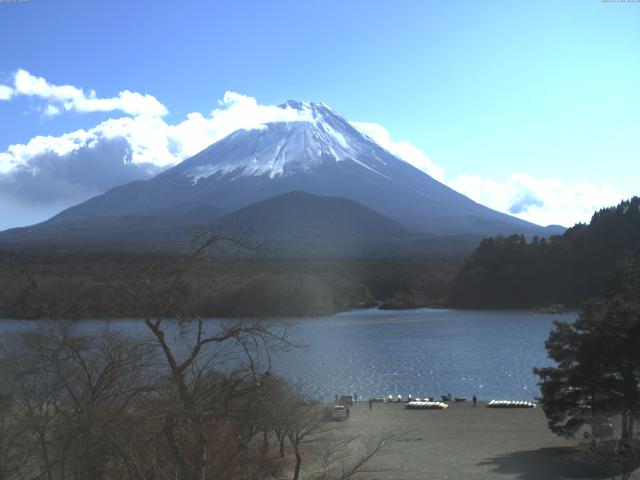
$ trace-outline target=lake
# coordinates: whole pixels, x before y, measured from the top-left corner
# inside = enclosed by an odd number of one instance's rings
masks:
[[[435,396],[450,393],[456,396],[471,397],[474,393],[480,398],[532,399],[540,393],[531,368],[550,364],[544,346],[554,319],[573,321],[577,314],[546,315],[523,311],[483,311],[418,309],[397,311],[366,310],[343,313],[328,317],[293,321],[295,336],[309,346],[304,350],[292,351],[276,360],[276,368],[313,395],[327,400],[340,393],[356,393],[363,398],[391,395]]]
[[[526,311],[486,311],[423,309],[396,311],[384,311],[371,309],[347,312],[329,316],[288,320],[294,340],[305,347],[278,354],[274,359],[274,370],[290,379],[315,398],[330,400],[335,394],[356,393],[362,398],[391,395],[435,396],[450,393],[456,396],[469,397],[475,394],[481,399],[531,399],[539,394],[536,378],[531,371],[534,366],[550,365],[543,345],[555,319],[573,321],[577,314],[542,315]],[[111,327],[136,336],[147,333],[144,326],[139,320],[118,320],[110,323]],[[29,328],[35,323],[0,319],[0,333]],[[88,330],[101,329],[105,322],[91,320],[83,324]]]

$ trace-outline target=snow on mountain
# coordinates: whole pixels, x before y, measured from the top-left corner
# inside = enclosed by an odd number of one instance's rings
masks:
[[[298,173],[307,173],[326,162],[352,162],[370,171],[386,177],[379,169],[387,163],[372,147],[373,141],[358,131],[324,104],[288,101],[280,108],[291,108],[298,111],[300,120],[265,124],[253,129],[259,134],[252,143],[252,148],[239,148],[234,156],[207,155],[209,148],[177,168],[195,183],[216,174],[240,176],[259,176],[266,175],[270,178],[292,175]],[[230,144],[237,138],[243,138],[240,130],[227,137]]]
[[[198,212],[214,211],[220,214],[228,214],[249,205],[295,191],[321,196],[339,197],[354,201],[414,231],[443,235],[481,236],[517,233],[546,235],[541,227],[493,210],[474,202],[389,152],[354,127],[324,104],[289,101],[282,105],[284,121],[256,124],[253,128],[237,130],[190,158],[147,181],[139,181],[117,187],[103,194],[66,210],[44,223],[41,227],[113,216],[143,216],[188,218]]]

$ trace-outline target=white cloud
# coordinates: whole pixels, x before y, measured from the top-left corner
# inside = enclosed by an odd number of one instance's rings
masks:
[[[57,115],[61,112],[60,108],[57,107],[51,104],[48,104],[44,111],[44,115],[50,117]]]
[[[381,125],[374,123],[350,122],[354,127],[390,152],[436,179],[477,202],[491,208],[540,225],[558,224],[565,226],[571,226],[579,222],[589,222],[594,212],[604,207],[612,206],[629,197],[629,193],[607,185],[596,185],[586,182],[571,184],[552,178],[536,178],[529,175],[516,173],[512,174],[507,181],[502,182],[477,175],[461,175],[451,181],[446,179],[444,169],[435,163],[416,146],[407,141],[393,142],[388,131]]]
[[[81,129],[58,136],[36,136],[27,143],[11,145],[0,156],[0,206],[33,204],[46,205],[54,195],[67,189],[73,193],[60,208],[76,203],[109,188],[109,179],[116,181],[147,177],[160,169],[174,165],[239,129],[259,128],[266,123],[281,121],[312,121],[309,111],[260,104],[254,98],[228,91],[219,105],[208,114],[190,113],[180,123],[170,124],[162,118],[167,109],[153,97],[123,90],[117,97],[101,99],[92,91],[87,94],[74,86],[52,84],[21,69],[15,76],[15,89],[0,85],[0,100],[7,100],[17,95],[31,95],[45,100],[44,115],[53,116],[69,110],[80,112],[99,111],[122,111],[126,116],[107,120],[89,129]],[[393,154],[476,201],[492,208],[542,225],[559,224],[570,226],[579,221],[588,221],[595,210],[615,204],[630,195],[607,185],[595,185],[583,182],[573,184],[550,178],[541,179],[522,174],[513,174],[505,182],[474,175],[461,175],[447,182],[444,170],[409,141],[394,142],[386,128],[374,123],[352,122],[353,126]],[[91,177],[91,169],[97,170],[101,160],[107,164],[101,174],[104,178]],[[83,158],[92,164],[84,170]],[[17,180],[21,180],[26,188],[18,188]],[[31,182],[32,178],[43,183]]]
[[[136,164],[150,164],[161,167],[174,165],[200,151],[238,129],[258,128],[268,122],[311,120],[310,113],[289,108],[260,105],[253,98],[228,91],[220,103],[220,108],[214,109],[208,117],[198,113],[190,113],[184,121],[174,125],[169,124],[159,117],[151,115],[141,115],[107,120],[88,130],[82,129],[59,136],[37,136],[25,144],[10,145],[5,152],[0,152],[0,173],[7,173],[19,166],[28,166],[31,158],[46,153],[51,153],[61,156],[92,146],[100,139],[124,138],[129,144],[131,151],[131,161]],[[56,114],[55,106],[49,105],[44,114]],[[67,87],[54,87],[62,88],[67,92]]]
[[[435,163],[417,147],[408,141],[402,141],[394,142],[389,133],[384,127],[376,123],[356,122],[350,122],[352,126],[362,133],[370,138],[391,153],[405,161],[439,181],[444,183],[445,177],[444,169]]]
[[[0,229],[42,221],[50,215],[53,208],[58,211],[103,192],[114,186],[143,178],[148,178],[162,169],[176,164],[240,128],[259,128],[266,123],[278,121],[312,121],[310,112],[272,106],[259,105],[256,99],[228,91],[217,108],[206,116],[199,113],[191,113],[180,123],[170,124],[157,115],[133,115],[109,119],[89,129],[81,129],[58,136],[36,136],[26,143],[12,145],[0,154],[0,218]],[[41,94],[61,98],[73,95],[74,86],[51,92],[47,83],[37,82],[37,87],[22,87],[22,91],[38,90]],[[54,115],[60,112],[56,104],[49,103],[44,110],[44,115]],[[17,217],[8,212],[32,212]]]
[[[7,174],[18,168],[23,166],[28,167],[31,158],[44,153],[52,153],[60,156],[65,155],[78,149],[85,143],[88,137],[89,133],[83,130],[80,130],[57,137],[49,136],[37,136],[32,139],[26,144],[15,144],[8,147],[7,151],[0,153],[0,174]]]
[[[451,187],[478,202],[489,207],[541,225],[558,224],[569,227],[579,222],[588,223],[593,213],[598,209],[614,205],[629,197],[629,193],[605,184],[600,185],[584,182],[569,184],[561,180],[550,178],[535,178],[529,175],[516,173],[511,175],[507,181],[502,182],[476,175],[461,175],[449,183]]]
[[[0,176],[0,228],[32,223],[43,220],[50,214],[104,192],[115,185],[119,185],[150,176],[158,172],[159,168],[147,164],[143,165],[135,164],[130,161],[130,147],[126,139],[99,137],[88,143],[79,137],[67,144],[61,142],[57,153],[50,149],[46,149],[30,157],[28,163],[17,166],[9,172]],[[36,152],[34,142],[31,146]]]
[[[98,98],[96,92],[92,90],[86,93],[81,89],[70,85],[55,85],[50,83],[44,78],[35,76],[25,70],[19,69],[14,76],[14,86],[12,90],[10,87],[0,88],[0,100],[7,100],[13,96],[21,95],[41,98],[48,104],[44,114],[51,115],[59,113],[62,109],[68,111],[76,111],[81,113],[90,112],[98,112],[121,111],[130,115],[165,116],[169,111],[156,98],[150,95],[124,90],[115,97],[109,98]]]
[[[273,105],[259,105],[255,99],[235,92],[226,92],[218,108],[213,110],[208,117],[198,113],[190,113],[184,121],[176,125],[169,127],[169,135],[182,146],[182,158],[192,156],[211,144],[239,129],[250,129],[259,128],[267,123],[283,121],[312,121],[311,113],[307,111],[300,111],[290,107],[283,108]]]
[[[12,96],[14,92],[12,88],[8,86],[0,84],[0,100],[9,100]]]

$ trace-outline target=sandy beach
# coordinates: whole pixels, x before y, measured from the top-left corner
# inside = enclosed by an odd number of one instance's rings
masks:
[[[547,428],[544,413],[540,408],[530,409],[491,409],[479,402],[476,409],[468,402],[452,404],[448,410],[405,410],[404,404],[373,404],[373,410],[369,412],[367,402],[360,402],[352,408],[350,422],[335,423],[334,431],[367,436],[374,436],[390,430],[407,430],[401,440],[394,444],[387,455],[377,460],[377,465],[394,466],[392,471],[376,473],[364,478],[384,480],[415,479],[453,480],[457,479],[520,480],[592,479],[609,478],[601,472],[597,472],[579,459],[574,448],[577,442],[565,440],[552,434]],[[631,478],[640,479],[640,472],[636,472]]]

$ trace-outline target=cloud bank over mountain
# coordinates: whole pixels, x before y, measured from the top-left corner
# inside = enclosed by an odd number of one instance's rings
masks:
[[[537,178],[521,173],[512,173],[505,181],[499,181],[476,175],[461,175],[449,183],[451,187],[476,201],[499,211],[506,212],[523,219],[542,225],[556,224],[570,226],[578,222],[588,222],[595,211],[603,207],[615,205],[623,199],[631,197],[629,193],[607,185],[596,185],[586,182],[577,182],[572,184],[553,178]]]
[[[124,90],[113,97],[101,97],[93,90],[87,91],[71,85],[57,85],[21,69],[14,73],[12,85],[0,85],[0,101],[9,101],[20,96],[32,97],[37,112],[49,118],[65,113],[109,112],[115,116],[87,129],[80,129],[57,136],[36,136],[26,143],[10,145],[0,153],[0,229],[29,224],[45,219],[57,211],[101,193],[116,185],[139,179],[145,179],[193,155],[236,130],[260,128],[267,123],[283,121],[311,121],[307,114],[293,108],[259,104],[255,98],[229,91],[207,115],[194,111],[177,123],[166,121],[169,109],[152,95]],[[492,208],[538,224],[559,224],[570,225],[578,221],[586,221],[594,210],[617,202],[629,194],[607,185],[595,185],[583,182],[571,184],[553,178],[539,179],[525,174],[506,172],[511,175],[505,182],[476,175],[461,175],[450,180],[446,177],[444,169],[409,141],[393,139],[389,131],[379,124],[368,122],[351,122],[353,126],[393,154],[476,201]]]
[[[393,141],[389,132],[383,126],[376,123],[358,122],[350,122],[357,130],[366,135],[391,153],[409,163],[428,174],[440,182],[445,183],[445,172],[443,168],[435,163],[417,147],[408,141]]]

